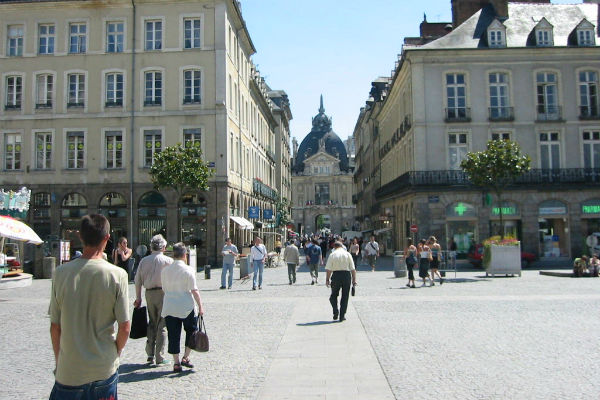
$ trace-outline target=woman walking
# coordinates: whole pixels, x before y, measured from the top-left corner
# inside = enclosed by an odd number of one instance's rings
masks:
[[[438,274],[440,286],[443,284],[444,280],[439,272],[439,266],[441,259],[441,251],[442,253],[441,245],[437,241],[437,240],[433,235],[429,239],[429,243],[431,251],[431,259],[430,263],[431,275],[431,285],[434,286],[435,275]]]
[[[182,366],[193,368],[189,356],[192,348],[188,347],[193,334],[198,328],[198,315],[202,316],[204,312],[199,292],[196,283],[196,278],[194,269],[186,264],[187,249],[184,243],[173,244],[173,251],[174,263],[164,268],[161,274],[162,286],[164,293],[162,312],[168,332],[168,353],[172,354],[174,362],[173,372],[182,372]],[[180,341],[182,324],[186,334],[184,355],[180,362]]]
[[[350,251],[355,267],[357,267],[357,263],[360,250],[360,245],[358,244],[358,240],[355,236],[355,238],[353,238],[352,243],[350,247]]]
[[[413,268],[417,263],[417,248],[414,246],[411,238],[407,238],[407,246],[404,251],[406,266],[407,264],[408,276],[408,283],[405,285],[410,288],[415,288],[415,281]]]
[[[417,250],[419,259],[419,275],[423,280],[422,286],[425,286],[428,277],[433,285],[433,283],[430,277],[428,271],[430,263],[431,255],[430,249],[425,239],[421,239]]]

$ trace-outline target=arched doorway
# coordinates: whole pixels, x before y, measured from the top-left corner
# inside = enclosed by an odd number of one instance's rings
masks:
[[[189,245],[196,246],[198,261],[204,264],[206,261],[207,250],[206,246],[207,234],[207,202],[205,198],[197,194],[189,193],[183,195],[180,200],[180,214],[181,221],[180,240]]]
[[[71,252],[84,249],[79,237],[79,230],[82,217],[87,214],[87,200],[82,194],[74,192],[66,195],[61,204],[61,238],[70,241],[70,246]]]
[[[320,214],[315,217],[315,227],[317,232],[321,231],[325,229],[330,230],[331,228],[331,216],[328,214]]]
[[[46,240],[52,234],[51,221],[51,193],[39,192],[41,193],[35,193],[31,198],[33,222],[33,230],[39,235],[42,240]]]
[[[112,255],[112,249],[116,247],[119,237],[128,237],[127,220],[127,201],[122,194],[115,192],[110,192],[105,194],[100,198],[99,205],[99,213],[105,216],[109,221],[111,229],[111,239],[106,247],[106,254]]]
[[[139,243],[148,246],[152,237],[153,236],[160,233],[166,238],[166,200],[160,193],[153,191],[142,195],[138,203],[138,231]]]

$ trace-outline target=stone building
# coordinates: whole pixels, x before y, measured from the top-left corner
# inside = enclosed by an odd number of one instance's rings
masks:
[[[289,109],[289,103],[277,106],[250,58],[256,51],[242,16],[239,2],[234,0],[179,0],[166,2],[117,0],[110,2],[0,0],[0,90],[2,102],[0,109],[0,162],[3,169],[0,186],[10,189],[26,186],[32,190],[32,207],[28,219],[40,236],[71,239],[74,250],[81,247],[77,236],[78,219],[85,213],[101,212],[111,221],[113,240],[122,235],[128,236],[130,245],[148,244],[150,237],[157,232],[165,234],[169,242],[181,240],[198,247],[200,263],[216,261],[225,235],[232,235],[237,245],[250,242],[254,225],[247,220],[249,206],[260,207],[262,221],[274,205],[283,183],[276,172],[289,166],[290,152],[283,144],[289,137],[287,120],[289,112],[278,115],[276,109]],[[179,197],[172,191],[155,191],[149,179],[148,170],[156,153],[178,143],[202,148],[205,160],[215,167],[209,191],[184,193]],[[287,98],[281,90],[274,98]]]
[[[343,141],[332,131],[332,120],[325,113],[322,95],[319,112],[313,119],[311,132],[305,137],[298,148],[295,142],[292,175],[293,200],[292,211],[293,229],[298,232],[310,234],[319,232],[323,230],[329,230],[333,233],[340,233],[353,228],[355,207],[352,203],[352,170],[349,164],[349,159]]]
[[[505,231],[521,240],[523,250],[548,258],[572,257],[581,253],[587,236],[600,230],[600,114],[598,94],[599,63],[598,58],[598,4],[552,4],[548,1],[514,2],[453,0],[453,29],[442,37],[424,44],[406,43],[391,77],[375,81],[366,107],[362,109],[354,131],[357,148],[356,200],[360,218],[376,231],[386,229],[381,240],[398,249],[402,248],[413,224],[418,225],[417,237],[437,236],[445,248],[450,238],[457,242],[460,254],[466,253],[472,242],[478,242],[500,231],[499,210],[503,210]],[[471,185],[459,165],[467,152],[483,150],[490,139],[510,139],[519,143],[523,152],[532,157],[532,169],[507,189],[504,204],[497,204],[493,195]]]

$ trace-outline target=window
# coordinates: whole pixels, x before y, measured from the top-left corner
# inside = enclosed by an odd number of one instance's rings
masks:
[[[186,104],[201,103],[201,71],[197,70],[185,70],[184,73],[184,96],[183,103]]]
[[[598,98],[598,74],[594,71],[581,71],[578,75],[578,80],[580,100],[580,118],[600,117]]]
[[[144,160],[144,167],[151,167],[154,159],[155,154],[161,153],[162,147],[162,134],[160,130],[144,130],[144,147],[145,151]]]
[[[552,30],[550,29],[538,29],[536,33],[537,45],[541,47],[552,46],[553,44],[552,34]]]
[[[15,133],[10,133],[5,135],[5,170],[21,170],[21,134]]]
[[[81,169],[85,167],[85,139],[84,132],[76,131],[72,132],[67,132],[67,169]]]
[[[51,198],[51,193],[37,193],[31,196],[31,202],[33,206],[33,212],[34,218],[50,218]]]
[[[106,163],[105,167],[108,169],[123,168],[123,135],[121,131],[107,131],[105,134],[105,149]]]
[[[47,74],[39,74],[36,79],[37,90],[36,101],[36,108],[48,108],[52,107],[53,91],[53,75]]]
[[[9,25],[7,29],[7,56],[22,56],[23,50],[24,29],[24,25]]]
[[[329,203],[330,199],[329,184],[325,183],[319,183],[315,184],[315,205],[325,205]]]
[[[6,76],[6,95],[5,108],[6,110],[17,109],[21,109],[22,95],[22,76]]]
[[[82,53],[86,53],[86,41],[87,27],[85,23],[71,23],[69,26],[69,53],[73,54]]]
[[[47,54],[54,54],[55,32],[55,26],[52,24],[40,24],[38,32],[39,45],[38,52],[40,55]]]
[[[512,111],[509,105],[509,91],[508,74],[504,73],[490,73],[489,76],[490,111],[490,119],[507,119],[512,118]]]
[[[595,45],[595,41],[594,30],[592,29],[581,29],[577,30],[577,35],[578,45],[581,46],[591,46]]]
[[[536,74],[537,96],[537,112],[539,120],[555,120],[560,118],[558,103],[557,82],[557,76],[555,73],[541,72]]]
[[[51,169],[52,165],[51,163],[52,157],[52,133],[46,132],[40,132],[35,134],[36,158],[35,169]]]
[[[162,105],[162,72],[145,72],[145,92],[144,105]]]
[[[145,50],[160,50],[162,47],[162,21],[145,21]]]
[[[600,168],[600,131],[584,131],[582,135],[583,137],[584,168]]]
[[[124,22],[108,22],[106,28],[106,52],[111,53],[116,53],[123,52],[124,46]]]
[[[461,161],[464,159],[467,153],[467,133],[450,133],[448,136],[448,151],[449,169],[454,170],[459,170]]]
[[[539,133],[540,149],[540,165],[541,169],[560,169],[560,149],[559,134],[555,132],[549,132],[547,133]]]
[[[488,36],[489,47],[503,47],[505,46],[504,41],[504,32],[501,30],[493,30],[489,31]]]
[[[460,73],[452,73],[446,75],[447,109],[446,117],[450,120],[463,119],[468,118],[466,106],[466,90],[465,75]]]
[[[106,75],[106,101],[105,105],[108,107],[119,107],[123,105],[123,73],[110,73]]]
[[[187,49],[200,48],[201,44],[201,20],[198,18],[184,19],[184,48]]]
[[[68,89],[68,100],[67,107],[84,107],[85,91],[85,74],[75,73],[77,74],[70,74],[67,76],[69,88]]]
[[[184,145],[186,148],[195,147],[201,147],[201,141],[202,137],[200,128],[188,128],[190,129],[185,129],[183,130],[184,140]]]
[[[511,134],[507,132],[503,132],[499,133],[492,133],[491,135],[491,139],[494,140],[511,140]]]

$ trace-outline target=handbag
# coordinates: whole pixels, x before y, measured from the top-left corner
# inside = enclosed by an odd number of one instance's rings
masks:
[[[192,349],[199,352],[209,352],[209,339],[206,333],[206,330],[204,322],[203,317],[200,317],[199,329],[194,332],[191,337],[191,343],[187,346]]]
[[[142,307],[134,308],[132,317],[131,328],[129,337],[132,339],[137,339],[142,338],[147,336],[147,327],[148,323],[147,316],[147,306]]]

